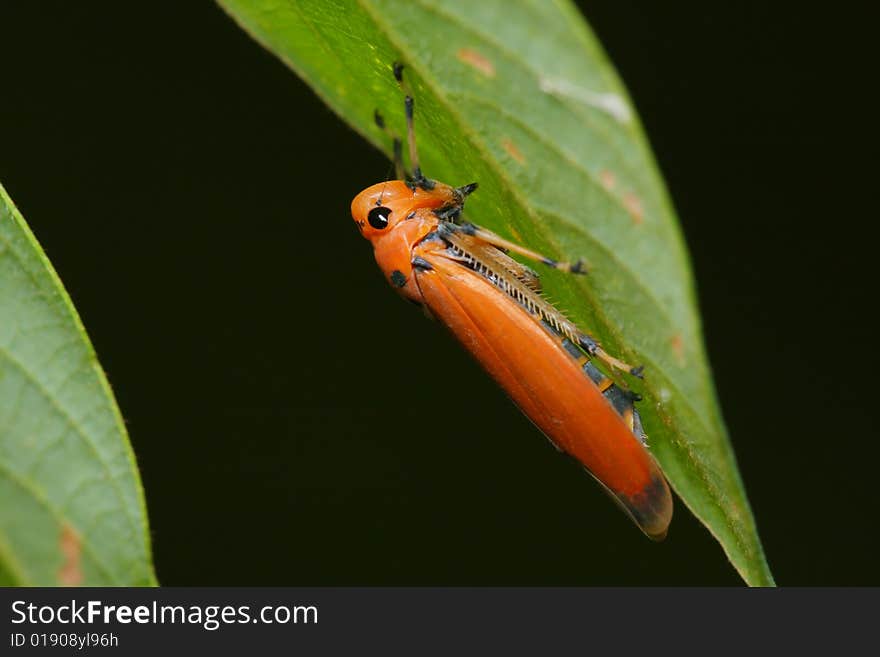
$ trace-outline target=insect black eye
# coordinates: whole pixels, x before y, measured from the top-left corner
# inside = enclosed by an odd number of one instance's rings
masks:
[[[368,221],[371,226],[376,229],[383,229],[388,225],[391,212],[390,208],[384,207],[376,207],[371,210],[368,215]]]

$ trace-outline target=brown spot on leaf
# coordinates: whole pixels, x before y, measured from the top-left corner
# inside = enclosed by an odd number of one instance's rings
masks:
[[[642,224],[644,220],[644,212],[641,201],[635,193],[631,192],[628,192],[623,195],[623,202],[624,206],[631,216],[636,224]]]
[[[676,359],[679,365],[683,367],[686,363],[684,349],[684,342],[681,333],[677,333],[669,340]]]
[[[526,161],[524,156],[522,153],[510,139],[504,139],[502,142],[502,146],[507,153],[515,160],[520,164],[525,164]]]
[[[62,586],[79,586],[83,580],[83,576],[80,563],[81,553],[81,540],[74,528],[66,523],[62,526],[59,538],[59,548],[64,561],[57,574],[58,583]]]
[[[495,77],[495,68],[492,62],[480,53],[468,48],[462,48],[457,51],[456,56],[460,61],[470,66],[487,77],[491,78]]]
[[[616,185],[616,178],[612,171],[606,169],[602,169],[599,173],[599,178],[600,182],[604,188],[608,191],[613,191]]]

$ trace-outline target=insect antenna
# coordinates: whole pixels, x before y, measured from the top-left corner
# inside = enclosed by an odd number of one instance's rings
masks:
[[[404,168],[402,156],[402,144],[401,140],[386,124],[384,118],[378,110],[374,110],[374,120],[377,126],[384,131],[392,141],[393,153],[392,163],[398,180],[403,180],[409,179],[409,175]]]

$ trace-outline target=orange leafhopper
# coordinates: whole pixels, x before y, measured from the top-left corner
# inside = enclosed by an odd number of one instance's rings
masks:
[[[649,538],[661,540],[666,536],[673,508],[671,493],[662,472],[647,447],[647,440],[635,403],[640,398],[607,375],[593,363],[598,360],[611,370],[641,376],[641,368],[634,368],[608,354],[597,341],[570,321],[543,296],[538,274],[507,254],[513,253],[574,274],[586,273],[582,262],[559,263],[463,219],[464,200],[478,188],[476,183],[455,187],[425,177],[420,168],[413,127],[413,97],[404,97],[411,172],[404,170],[401,140],[391,133],[378,111],[374,118],[393,140],[397,180],[375,184],[357,195],[351,205],[352,216],[363,236],[372,243],[375,258],[386,279],[403,297],[422,306],[428,314],[444,324],[518,406],[558,448],[574,457],[612,496]],[[402,65],[394,64],[394,76],[403,86]]]

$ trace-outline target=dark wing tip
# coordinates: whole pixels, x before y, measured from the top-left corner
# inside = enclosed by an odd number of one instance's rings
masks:
[[[659,542],[666,538],[673,513],[673,504],[671,492],[663,475],[658,472],[654,476],[649,484],[641,491],[633,496],[617,496],[627,512],[640,528],[650,539]]]
[[[583,468],[596,481],[626,515],[653,541],[660,542],[666,538],[673,512],[673,500],[667,482],[654,461],[653,472],[650,482],[641,490],[631,495],[616,492],[592,473],[587,467]]]

